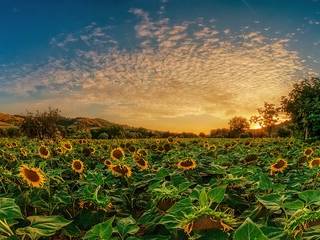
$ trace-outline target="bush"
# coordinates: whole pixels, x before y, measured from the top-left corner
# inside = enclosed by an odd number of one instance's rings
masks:
[[[280,137],[290,137],[292,135],[292,131],[285,127],[280,127],[277,131],[277,135]]]
[[[109,137],[110,136],[106,133],[104,132],[100,134],[99,133],[98,139],[108,139]]]
[[[59,114],[59,110],[57,109],[52,109],[50,107],[48,111],[41,112],[37,111],[38,112],[34,113],[29,112],[22,123],[21,127],[21,131],[27,136],[31,138],[37,138],[41,139],[48,138],[54,138],[58,137],[59,133],[58,122],[61,117]]]

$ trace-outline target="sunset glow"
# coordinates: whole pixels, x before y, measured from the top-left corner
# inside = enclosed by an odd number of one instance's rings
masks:
[[[320,67],[316,59],[320,54],[319,45],[320,2],[316,1],[259,1],[233,1],[226,5],[224,0],[208,1],[186,1],[182,8],[180,0],[150,1],[92,2],[88,5],[91,11],[84,11],[88,6],[81,4],[42,4],[17,4],[15,0],[1,6],[2,15],[8,20],[0,24],[6,24],[11,18],[13,31],[0,41],[3,50],[0,54],[0,112],[23,113],[27,110],[45,109],[49,106],[59,107],[66,116],[86,116],[103,118],[113,122],[162,130],[208,132],[211,128],[226,127],[229,119],[234,115],[249,116],[255,113],[257,108],[265,101],[279,103],[280,97],[288,93],[293,83],[305,76],[313,75]],[[57,22],[49,22],[50,17],[43,13],[53,7],[58,13]],[[18,21],[22,24],[34,24],[33,28],[15,26]],[[27,19],[31,10],[39,14]],[[67,9],[73,9],[70,16],[75,20],[71,21]],[[283,22],[291,22],[284,27]],[[281,11],[289,7],[290,11]],[[29,37],[25,40],[26,33]]]

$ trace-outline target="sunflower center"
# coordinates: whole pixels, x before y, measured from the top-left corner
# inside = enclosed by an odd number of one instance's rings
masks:
[[[79,161],[75,161],[73,165],[75,169],[79,170],[82,169],[82,165]]]
[[[144,159],[140,158],[137,160],[137,163],[142,166],[146,166],[146,161]]]
[[[319,166],[320,164],[320,159],[317,159],[313,160],[311,164],[313,165],[311,166]]]
[[[285,161],[281,159],[282,160],[280,160],[273,166],[276,168],[281,168],[285,166]]]
[[[121,150],[117,149],[116,148],[113,152],[113,157],[116,157],[114,158],[119,159],[123,157],[123,154]]]
[[[45,147],[41,147],[40,149],[40,153],[43,155],[48,155],[49,152],[48,151]]]
[[[182,164],[179,164],[183,167],[188,167],[193,166],[193,162],[190,160],[186,160],[180,163]]]
[[[311,155],[312,151],[311,149],[307,149],[305,152],[306,155]]]
[[[123,175],[127,174],[128,172],[128,170],[126,166],[116,166],[114,167],[114,171],[115,171]]]
[[[64,148],[71,149],[71,145],[69,144],[65,144],[64,146],[66,147]]]
[[[29,169],[24,169],[23,172],[24,170],[24,174],[26,178],[32,182],[38,182],[40,179],[40,177],[36,171]]]

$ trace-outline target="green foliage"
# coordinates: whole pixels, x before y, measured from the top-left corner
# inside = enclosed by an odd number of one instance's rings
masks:
[[[246,132],[250,127],[250,125],[247,119],[243,117],[239,117],[235,116],[237,117],[233,117],[229,122],[230,133],[232,137],[238,137],[242,134]]]
[[[285,112],[289,114],[293,122],[298,128],[304,132],[305,139],[312,137],[320,137],[320,80],[319,78],[309,78],[311,79],[306,79],[294,85],[293,89],[291,91],[288,96],[282,98],[282,107]]]
[[[255,223],[254,224],[250,218],[247,218],[241,226],[235,231],[234,236],[234,240],[268,240],[268,239]]]
[[[22,123],[20,127],[22,132],[27,136],[31,138],[37,138],[41,139],[48,138],[54,138],[59,136],[59,131],[58,122],[61,117],[59,114],[59,110],[57,109],[53,109],[49,108],[48,111],[44,111],[42,112],[38,111],[34,113],[29,112]]]
[[[17,139],[2,138],[0,144],[0,239],[81,239],[144,240],[155,239],[217,239],[224,240],[235,239],[272,239],[276,240],[295,239],[315,239],[320,233],[320,217],[319,167],[309,168],[309,161],[320,156],[319,142],[307,143],[297,139],[273,138],[261,139],[185,139],[175,138],[169,143],[168,139],[110,139],[106,140],[80,139],[71,139],[67,141],[30,139],[25,138]],[[28,185],[18,170],[23,165],[40,170],[46,179],[41,187]],[[279,158],[286,160],[288,164],[281,171],[269,172]],[[114,165],[127,165],[131,173],[124,176],[115,173]],[[137,149],[144,149],[143,159],[148,162],[147,168],[142,168],[137,161]],[[47,160],[39,156],[38,150],[40,145],[46,145],[51,154]],[[118,160],[111,159],[111,151],[120,146],[124,152],[124,156]],[[77,172],[71,165],[74,159],[82,160],[84,171]],[[305,148],[311,148],[315,151],[311,157],[304,157]],[[186,159],[192,159],[192,169],[188,164],[183,168]],[[28,150],[26,155],[21,155],[21,149]],[[65,149],[61,152],[55,152],[60,147]],[[69,148],[64,148],[66,143],[70,144]]]
[[[110,219],[104,222],[98,224],[92,227],[85,235],[83,239],[92,240],[110,240],[113,232],[112,224],[114,220],[114,218],[110,218]]]

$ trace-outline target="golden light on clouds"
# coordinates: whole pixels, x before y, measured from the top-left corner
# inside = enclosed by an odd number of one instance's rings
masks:
[[[67,48],[76,42],[84,42],[90,45],[97,44],[92,39],[105,40],[110,46],[107,51],[91,50],[75,50],[77,58],[66,64],[66,59],[51,59],[49,63],[26,76],[20,76],[20,81],[8,84],[5,89],[16,94],[32,94],[40,88],[45,88],[46,97],[41,100],[33,100],[33,109],[45,108],[49,105],[60,106],[65,113],[75,116],[84,115],[93,115],[117,122],[157,129],[181,131],[207,131],[212,128],[226,126],[231,116],[240,115],[247,117],[255,113],[257,108],[262,105],[264,101],[277,102],[281,96],[286,94],[292,83],[305,68],[297,52],[288,49],[290,39],[270,38],[260,32],[248,31],[233,32],[228,29],[218,30],[213,22],[204,23],[200,20],[173,25],[168,18],[163,18],[158,21],[153,21],[146,12],[140,9],[133,9],[130,11],[141,19],[134,27],[140,45],[133,50],[122,49],[119,44],[98,27],[90,26],[87,32],[68,36],[62,41],[53,42],[59,47]],[[25,103],[12,104],[13,109],[25,109]]]

